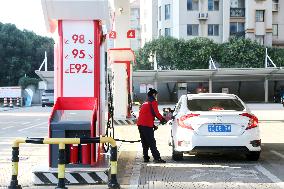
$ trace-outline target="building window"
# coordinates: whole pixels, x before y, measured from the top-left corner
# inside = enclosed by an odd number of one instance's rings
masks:
[[[161,21],[161,6],[159,6],[158,14],[159,16],[159,21]]]
[[[265,13],[264,15],[265,11],[263,10],[256,10],[256,22],[264,22],[264,17]]]
[[[245,0],[231,0],[230,5],[231,8],[245,8]]]
[[[195,10],[199,10],[199,0],[187,0],[187,10],[192,10],[190,11]]]
[[[159,29],[159,36],[163,35],[161,33],[161,29]]]
[[[208,10],[211,11],[218,11],[219,9],[219,0],[208,0]]]
[[[171,28],[165,28],[165,36],[171,36]]]
[[[245,23],[239,22],[231,22],[230,25],[230,35],[242,35],[240,36],[244,35],[245,31]]]
[[[278,24],[274,24],[272,25],[273,33],[272,31],[273,35],[274,36],[278,36]]]
[[[166,4],[168,5],[165,5],[165,20],[171,19],[170,18],[170,13],[171,9],[170,8],[170,4]]]
[[[187,27],[187,35],[190,36],[198,36],[199,34],[198,30],[199,26],[198,24],[188,24]]]
[[[219,36],[219,25],[217,24],[208,24],[208,36]]]
[[[263,45],[264,43],[264,35],[257,35],[256,34],[255,39],[259,44]]]

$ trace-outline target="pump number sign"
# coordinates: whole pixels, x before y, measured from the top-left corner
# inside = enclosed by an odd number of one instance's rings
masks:
[[[92,21],[62,21],[63,41],[63,96],[68,97],[94,97],[94,34],[94,25]]]

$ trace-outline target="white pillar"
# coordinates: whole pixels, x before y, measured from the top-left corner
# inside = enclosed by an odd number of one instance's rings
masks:
[[[114,41],[114,48],[129,48],[130,46],[130,39],[127,38],[127,31],[130,30],[130,5],[129,0],[122,0],[116,1],[118,0],[113,0],[113,2],[115,9],[115,16],[113,26],[113,30],[117,32],[117,37]]]
[[[267,104],[268,100],[268,96],[269,92],[268,94],[269,90],[268,91],[269,88],[268,79],[266,76],[264,83],[265,97],[265,101]]]
[[[209,93],[212,93],[212,78],[210,76],[209,81]]]

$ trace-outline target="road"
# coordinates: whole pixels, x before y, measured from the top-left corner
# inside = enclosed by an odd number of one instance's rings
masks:
[[[183,188],[185,189],[202,188],[230,189],[243,188],[247,189],[260,188],[284,189],[284,110],[281,106],[270,104],[249,104],[250,107],[260,120],[260,125],[262,140],[262,153],[259,162],[248,162],[240,155],[218,155],[186,156],[183,162],[175,162],[171,160],[171,147],[167,146],[170,129],[165,126],[161,126],[155,133],[159,150],[162,156],[167,162],[166,164],[142,163],[142,149],[139,143],[134,144],[120,143],[119,148],[119,181],[123,188],[128,188],[132,189],[141,188],[157,189],[161,188]],[[0,109],[0,188],[5,188],[9,182],[10,176],[11,141],[16,137],[47,137],[47,122],[51,108],[32,107],[30,108],[22,108],[6,111]],[[31,173],[34,166],[47,164],[47,145],[42,145],[22,144],[20,151],[19,183],[26,188],[50,188],[48,187],[32,187]],[[116,138],[132,139],[134,140],[139,138],[137,128],[132,126],[120,126],[116,128]],[[69,188],[92,188],[92,186],[85,187],[79,186],[69,186]],[[94,187],[97,188],[106,188],[106,186]]]

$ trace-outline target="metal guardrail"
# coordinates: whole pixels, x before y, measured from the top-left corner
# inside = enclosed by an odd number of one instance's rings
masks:
[[[230,16],[233,17],[245,17],[245,8],[230,8]]]
[[[117,180],[117,149],[116,142],[113,138],[109,137],[104,137],[100,137],[88,138],[19,138],[14,140],[12,147],[12,177],[10,182],[9,189],[21,189],[21,185],[19,185],[18,180],[18,174],[19,152],[19,144],[23,143],[42,144],[59,144],[58,161],[58,183],[55,189],[68,189],[65,186],[65,144],[80,144],[103,143],[108,143],[111,145],[110,158],[110,175],[108,185],[108,189],[119,189],[120,186]]]

